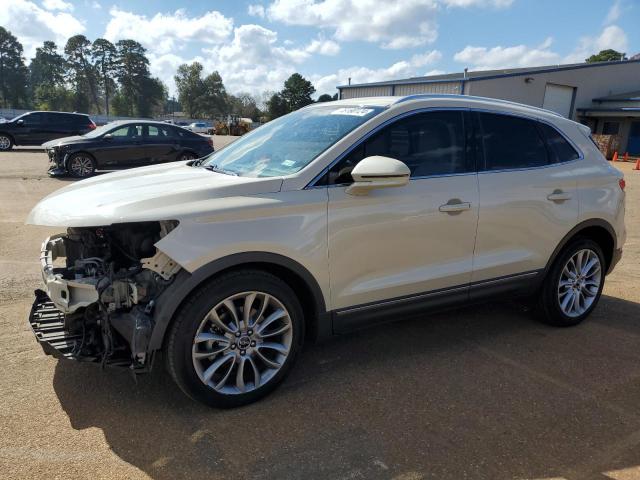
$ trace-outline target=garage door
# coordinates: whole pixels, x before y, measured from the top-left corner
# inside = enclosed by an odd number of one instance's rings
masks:
[[[558,113],[565,117],[569,118],[571,114],[571,109],[574,91],[574,87],[567,86],[548,83],[546,86],[543,107],[544,108]]]

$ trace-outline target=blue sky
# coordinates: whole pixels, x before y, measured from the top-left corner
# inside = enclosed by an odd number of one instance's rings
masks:
[[[284,79],[296,70],[314,82],[318,93],[334,93],[336,85],[345,83],[350,76],[355,83],[455,71],[542,65],[582,61],[590,54],[606,48],[621,50],[633,55],[640,52],[640,0],[302,0],[196,1],[26,0],[2,0],[0,24],[11,31],[25,45],[25,55],[28,59],[44,40],[55,40],[61,48],[69,36],[82,33],[92,40],[101,36],[113,41],[123,38],[138,39],[148,50],[152,73],[162,79],[174,93],[173,76],[178,65],[196,60],[203,64],[207,72],[218,70],[231,93],[246,91],[253,94],[280,89]]]

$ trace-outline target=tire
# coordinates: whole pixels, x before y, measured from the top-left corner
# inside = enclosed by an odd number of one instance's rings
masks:
[[[241,270],[215,277],[193,293],[179,310],[168,334],[165,353],[169,372],[182,391],[190,397],[209,406],[221,408],[232,408],[252,403],[273,391],[284,379],[290,370],[302,345],[304,337],[304,320],[301,305],[291,288],[277,277],[259,270]],[[244,305],[250,304],[248,325],[244,321]],[[239,320],[235,323],[229,305],[233,307]],[[242,366],[244,373],[238,374]],[[257,294],[249,301],[251,294]]]
[[[568,244],[555,261],[545,279],[540,296],[539,304],[542,315],[542,321],[553,326],[566,327],[577,325],[590,315],[600,299],[605,280],[606,265],[602,249],[596,242],[585,238],[577,238]],[[570,276],[573,269],[579,273],[575,279]],[[578,256],[582,251],[582,257]]]
[[[178,157],[178,161],[184,161],[197,159],[198,157],[195,153],[191,152],[184,152]]]
[[[95,159],[91,155],[84,153],[75,153],[67,161],[67,172],[74,177],[79,178],[86,178],[91,176],[95,173],[96,167]]]
[[[11,150],[14,144],[13,139],[8,135],[4,134],[0,134],[0,151],[7,151]]]

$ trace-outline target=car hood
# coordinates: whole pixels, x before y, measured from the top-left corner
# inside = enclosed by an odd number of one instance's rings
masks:
[[[253,178],[232,176],[190,166],[185,162],[175,162],[166,164],[132,169],[98,176],[71,184],[47,196],[36,205],[27,217],[26,224],[70,227],[103,226],[118,223],[164,220],[179,220],[215,210],[221,198],[230,197],[242,197],[279,192],[282,185],[282,178]]]
[[[71,136],[69,137],[65,137],[56,139],[43,143],[41,147],[48,148],[52,148],[57,146],[70,144],[81,143],[87,140],[84,136]]]

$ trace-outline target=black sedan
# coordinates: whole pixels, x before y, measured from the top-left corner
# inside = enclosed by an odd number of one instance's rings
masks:
[[[161,122],[143,121],[115,121],[83,135],[59,139],[43,144],[47,151],[50,161],[49,174],[53,176],[60,175],[71,175],[77,177],[89,177],[98,169],[110,169],[127,168],[166,162],[199,158],[213,152],[213,143],[211,139],[184,129]]]

